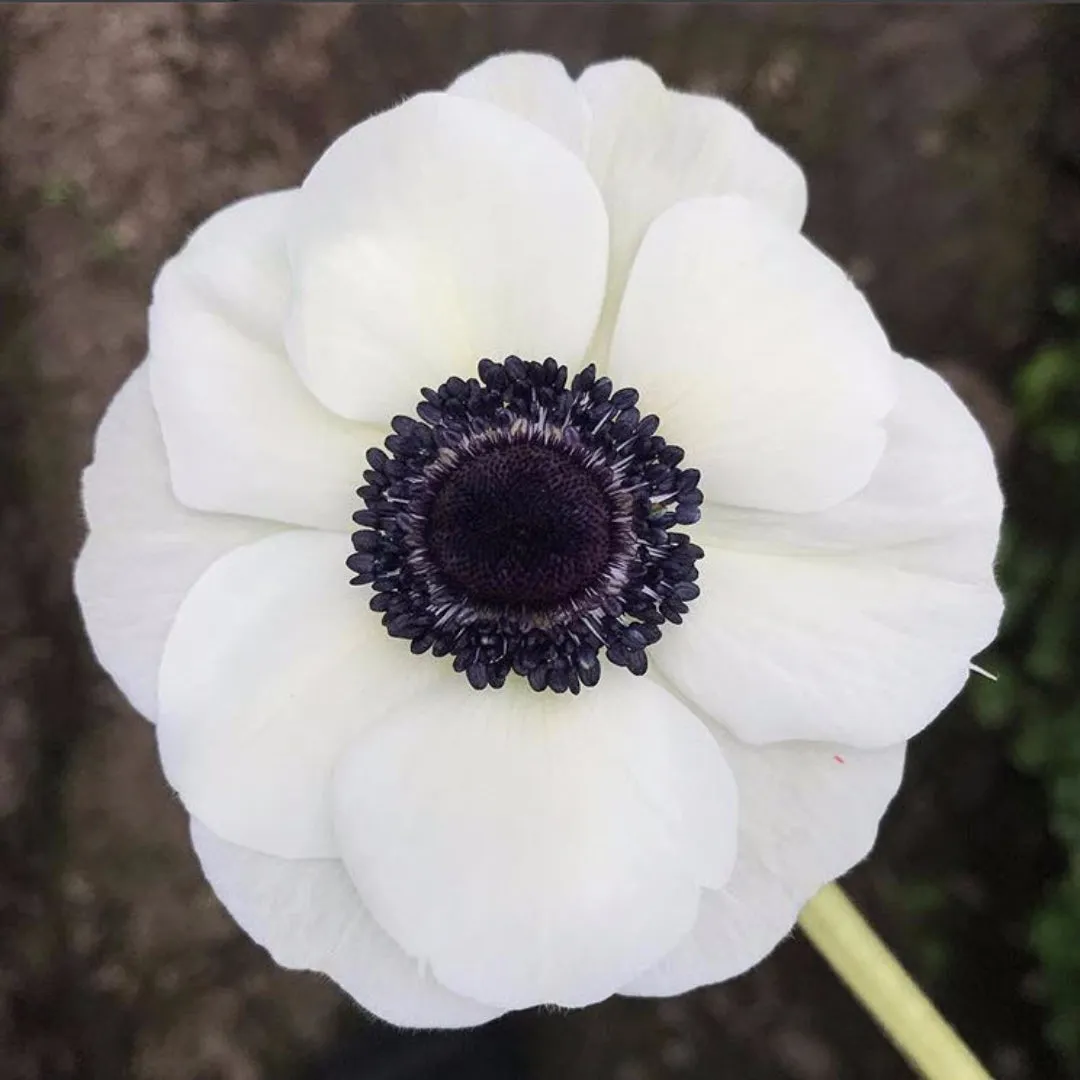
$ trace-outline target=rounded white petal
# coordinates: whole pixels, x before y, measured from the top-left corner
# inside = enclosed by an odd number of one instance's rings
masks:
[[[608,227],[602,199],[581,161],[543,130],[493,105],[452,94],[422,94],[342,135],[315,166],[300,191],[300,213],[290,240],[296,286],[286,332],[293,363],[322,403],[346,416],[377,421],[412,408],[421,385],[436,385],[450,375],[469,376],[482,356],[500,359],[509,354],[541,360],[550,355],[573,367],[583,356],[600,311],[606,272]]]
[[[747,745],[715,726],[712,731],[733,770],[740,793],[740,850],[754,855],[762,868],[782,881],[800,906],[823,885],[847,872],[869,854],[876,839],[879,823],[901,784],[906,751],[906,743],[865,751],[840,744],[792,742],[763,747]]]
[[[579,1006],[605,998],[672,948],[694,923],[700,886],[721,886],[731,872],[736,824],[736,792],[720,750],[700,720],[657,684],[609,667],[599,688],[575,698],[538,694],[516,683],[496,692],[477,693],[461,682],[417,700],[384,723],[369,727],[350,749],[336,775],[336,821],[345,865],[374,916],[407,951],[426,962],[440,982],[467,996],[511,1008],[540,1002]]]
[[[193,508],[247,515],[321,528],[348,529],[366,449],[382,441],[381,431],[348,421],[322,407],[298,378],[284,352],[283,325],[290,289],[285,233],[297,205],[297,192],[285,191],[243,200],[215,214],[194,233],[183,250],[165,265],[156,281],[149,319],[151,384],[166,444],[173,486],[179,499]]]
[[[980,427],[947,383],[938,375],[915,361],[894,355],[893,362],[899,393],[897,404],[885,421],[886,449],[867,486],[851,498],[818,514],[778,514],[706,503],[700,533],[720,546],[785,554],[848,554],[872,552],[897,568],[964,581],[991,581],[1003,506],[991,449]]]
[[[224,841],[194,818],[191,825],[193,845],[209,884],[237,923],[283,967],[319,971],[331,977],[366,1010],[395,1025],[417,1028],[466,1028],[493,1019],[500,1011],[454,994],[442,987],[382,931],[364,907],[339,860],[287,859],[262,854]]]
[[[738,194],[759,203],[795,231],[800,229],[807,209],[807,184],[799,165],[785,152],[756,130],[750,119],[734,105],[716,97],[668,90],[654,70],[638,60],[622,59],[589,66],[577,82],[592,112],[587,163],[605,195],[617,228],[635,231],[639,240],[653,219],[677,202],[696,196]]]
[[[787,154],[761,134],[741,111],[721,99],[667,90],[653,69],[636,60],[618,60],[588,67],[577,82],[592,112],[586,161],[603,194],[611,221],[611,255],[608,293],[601,326],[590,355],[602,364],[630,268],[647,229],[662,213],[680,201],[697,196],[737,194],[753,200],[793,231],[799,231],[807,208],[807,189],[802,170]]]
[[[954,581],[911,572],[868,556],[784,555],[727,549],[703,542],[699,596],[681,628],[670,632],[651,650],[655,664],[701,710],[746,742],[756,744],[791,739],[832,740],[860,747],[882,747],[910,738],[934,718],[966,683],[971,657],[992,641],[1001,612],[1001,598],[993,582]]]
[[[697,920],[691,932],[659,963],[620,989],[621,994],[632,996],[674,996],[703,985],[721,982],[744,973],[767,957],[793,929],[800,907],[779,880],[763,869],[752,852],[744,855],[741,851],[731,878],[721,890],[703,891]]]
[[[702,470],[702,489],[711,502],[774,510],[809,511],[835,504],[867,484],[886,443],[881,422],[894,403],[896,393],[889,344],[865,300],[838,267],[806,241],[742,198],[688,200],[666,213],[650,230],[633,269],[611,348],[610,373],[616,384],[636,386],[649,410],[663,418],[663,435],[686,449],[689,462]]]
[[[404,642],[390,639],[376,615],[368,609],[366,592],[350,586],[345,560],[352,550],[348,535],[291,530],[236,551],[215,563],[192,589],[182,605],[166,644],[159,681],[159,744],[164,771],[189,811],[227,840],[283,857],[324,857],[336,855],[331,813],[331,773],[344,746],[365,726],[439,679],[459,679],[431,658],[415,659]]]
[[[138,711],[151,720],[157,713],[157,679],[165,640],[182,599],[209,565],[232,549],[270,534],[275,526],[257,520],[194,512],[178,503],[171,490],[165,452],[151,398],[146,367],[142,365],[132,374],[110,404],[97,432],[93,462],[83,473],[83,499],[90,531],[75,567],[75,590],[95,655]]]
[[[901,783],[905,745],[874,751],[807,743],[792,743],[763,747],[748,747],[718,731],[716,735],[734,773],[740,796],[738,856],[731,879],[722,889],[704,891],[696,927],[665,959],[621,990],[627,994],[672,995],[737,976],[763,959],[792,930],[802,906],[823,885],[846,872],[868,855],[876,838],[879,822]]]
[[[576,83],[570,78],[561,62],[546,54],[515,52],[490,57],[458,77],[448,88],[449,93],[491,103],[517,115],[549,133],[580,158],[584,158],[589,126],[589,109]]]

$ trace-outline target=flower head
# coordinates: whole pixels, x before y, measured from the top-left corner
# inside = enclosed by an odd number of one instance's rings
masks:
[[[647,669],[646,648],[661,639],[660,623],[679,623],[698,592],[696,562],[704,552],[672,527],[700,520],[699,471],[678,467],[684,452],[657,435],[658,417],[639,414],[636,389],[617,389],[590,364],[567,385],[567,369],[548,357],[543,364],[510,356],[504,364],[481,359],[478,380],[453,378],[436,391],[426,390],[417,411],[426,423],[398,415],[383,450],[370,449],[362,494],[368,508],[352,516],[364,529],[354,535],[353,584],[372,584],[377,593],[371,602],[392,636],[411,639],[413,653],[451,654],[474,688],[501,688],[511,672],[527,679],[532,689],[577,692],[600,681],[600,648],[609,660],[642,676]]]
[[[245,200],[215,214],[159,273],[150,314],[149,354],[109,406],[83,486],[90,532],[76,570],[76,587],[95,652],[138,710],[156,722],[164,772],[192,816],[193,842],[209,881],[238,922],[282,964],[326,971],[371,1012],[406,1026],[463,1026],[533,1003],[583,1005],[613,994],[671,994],[741,973],[777,945],[812,892],[866,855],[901,775],[905,744],[964,686],[972,656],[992,638],[1001,609],[992,566],[1002,505],[991,454],[977,425],[940,377],[893,352],[866,302],[841,270],[800,235],[806,192],[801,170],[726,102],[667,90],[651,70],[630,60],[592,66],[575,82],[549,57],[510,54],[486,61],[441,93],[419,95],[342,135],[298,188]]]

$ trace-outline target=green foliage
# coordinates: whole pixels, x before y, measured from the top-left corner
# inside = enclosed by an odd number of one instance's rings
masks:
[[[61,174],[55,173],[46,177],[39,190],[40,203],[43,207],[55,210],[64,209],[89,228],[87,240],[91,256],[95,262],[103,264],[113,263],[125,255],[125,247],[120,237],[113,227],[98,220],[98,215],[91,210],[87,193],[74,178]]]
[[[972,702],[978,716],[986,726],[1008,729],[1013,735],[1014,760],[1020,769],[1038,778],[1046,788],[1052,831],[1064,847],[1069,866],[1063,880],[1053,885],[1031,923],[1031,944],[1041,966],[1039,989],[1050,1015],[1048,1035],[1072,1067],[1080,1070],[1080,289],[1063,291],[1054,303],[1064,328],[1060,339],[1040,349],[1020,372],[1015,385],[1015,404],[1021,437],[1010,517],[1000,557],[1000,575],[1007,599],[1006,617],[995,654],[982,662],[999,676],[997,682],[982,680],[973,687]]]
[[[41,198],[43,205],[50,207],[59,207],[71,205],[79,200],[81,193],[79,186],[73,179],[59,174],[54,174],[47,177],[41,187]]]
[[[953,945],[947,935],[936,932],[933,928],[938,920],[949,909],[949,893],[947,885],[940,880],[912,879],[908,878],[893,883],[887,894],[891,908],[903,911],[912,926],[921,926],[922,932],[913,935],[909,945],[913,969],[921,981],[931,988],[943,982],[955,960]]]
[[[1043,993],[1050,1008],[1049,1035],[1054,1044],[1075,1064],[1077,1057],[1078,994],[1077,975],[1080,971],[1080,883],[1074,866],[1073,872],[1059,885],[1035,914],[1032,925],[1032,944],[1043,965]]]

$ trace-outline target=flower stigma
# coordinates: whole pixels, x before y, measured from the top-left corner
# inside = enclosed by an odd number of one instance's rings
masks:
[[[699,471],[680,467],[685,452],[657,435],[659,418],[639,411],[636,389],[616,389],[589,364],[568,383],[568,369],[550,357],[541,364],[511,356],[500,362],[480,360],[477,379],[450,378],[436,390],[423,388],[416,418],[395,416],[384,449],[369,449],[353,541],[352,584],[372,586],[371,604],[391,636],[409,640],[414,654],[453,655],[453,665],[476,689],[501,688],[511,673],[526,679],[531,689],[577,693],[601,679],[600,655],[640,676],[647,670],[646,648],[660,640],[662,623],[679,623],[698,592],[696,563],[704,551],[675,529],[700,519]]]

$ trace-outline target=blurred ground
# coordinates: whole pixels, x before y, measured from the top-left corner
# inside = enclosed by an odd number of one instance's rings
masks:
[[[802,1080],[908,1077],[903,1064],[801,940],[790,941],[756,971],[731,985],[663,1003],[615,1001],[572,1015],[524,1015],[465,1037],[400,1036],[359,1017],[323,979],[278,971],[232,927],[202,883],[188,846],[182,813],[161,777],[150,733],[91,661],[70,592],[70,567],[81,537],[76,488],[98,416],[143,349],[145,307],[154,269],[202,217],[234,197],[296,182],[330,138],[352,123],[503,48],[552,50],[574,70],[598,58],[632,53],[654,64],[673,85],[728,95],[806,163],[811,182],[810,234],[864,285],[899,349],[943,366],[1005,454],[1012,421],[1000,389],[1038,329],[1046,281],[1077,217],[1055,171],[1053,116],[1074,61],[1075,14],[1034,5],[723,6],[644,5],[414,6],[83,4],[0,6],[0,1040],[0,1080],[246,1080],[265,1077],[392,1078],[439,1077]],[[1001,1080],[1050,1080],[1063,1074],[1042,1043],[1024,922],[1058,856],[1046,839],[1040,792],[1006,765],[1000,737],[977,730],[961,708],[915,744],[909,775],[874,858],[851,876],[852,890]]]

